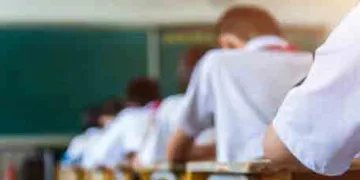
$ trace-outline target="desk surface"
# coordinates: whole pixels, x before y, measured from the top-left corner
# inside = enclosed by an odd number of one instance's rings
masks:
[[[243,163],[229,163],[207,162],[192,162],[187,164],[186,169],[188,171],[195,172],[228,173],[232,173],[251,174],[256,173],[271,172],[275,172],[279,170],[274,167],[269,160],[258,160],[256,161],[249,162]],[[350,171],[355,170],[360,170],[360,160],[354,160],[351,166]],[[294,172],[306,172],[306,171],[294,168],[289,168],[289,171]]]

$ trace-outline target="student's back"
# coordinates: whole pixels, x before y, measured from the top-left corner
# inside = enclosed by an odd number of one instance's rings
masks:
[[[100,134],[101,130],[100,126],[98,122],[101,112],[101,108],[99,107],[89,107],[84,115],[85,116],[84,120],[85,128],[84,126],[85,131],[82,133],[74,137],[71,141],[67,149],[62,158],[61,163],[64,166],[78,166],[80,165],[85,151],[90,144],[91,140]]]
[[[160,95],[157,82],[151,79],[143,77],[139,77],[129,82],[127,90],[127,99],[126,103],[127,107],[116,116],[115,120],[108,125],[96,144],[92,145],[86,152],[87,156],[83,163],[84,167],[89,168],[96,168],[101,166],[108,167],[114,167],[119,164],[127,163],[129,155],[137,152],[141,143],[153,113],[153,108],[150,102],[160,100]]]
[[[105,102],[101,106],[97,107],[92,107],[88,109],[84,115],[85,122],[84,123],[85,127],[85,131],[81,134],[73,138],[62,160],[62,165],[67,166],[79,166],[81,165],[85,155],[85,153],[89,147],[96,143],[98,139],[99,139],[103,132],[103,128],[110,122],[114,119],[114,115],[118,113],[123,107],[123,103],[117,99],[112,99]]]
[[[107,167],[114,167],[122,163],[126,163],[126,155],[131,152],[135,152],[138,151],[139,145],[145,132],[149,122],[152,112],[151,108],[141,107],[134,107],[130,108],[125,108],[122,112],[118,114],[114,121],[107,126],[102,135],[98,138],[96,143],[91,146],[87,149],[85,154],[86,156],[83,162],[83,167],[90,169],[102,166]]]
[[[239,161],[244,161],[262,157],[262,150],[261,143],[263,134],[269,124],[275,116],[278,108],[281,104],[287,92],[291,89],[306,76],[310,66],[312,57],[310,53],[286,53],[254,51],[224,50],[215,50],[208,53],[204,58],[207,62],[201,68],[208,66],[216,66],[216,68],[209,68],[217,71],[206,72],[198,76],[207,78],[198,80],[210,86],[215,86],[214,90],[209,95],[202,103],[197,104],[188,104],[185,111],[191,111],[191,109],[205,109],[199,106],[206,106],[206,110],[214,112],[215,126],[217,132],[217,140],[218,156],[218,160],[222,162]],[[189,132],[197,133],[198,129],[204,129],[212,127],[211,122],[205,115],[213,115],[206,113],[193,115],[201,120],[192,122],[193,116],[184,117],[191,126],[187,128]],[[206,91],[206,86],[199,89]],[[190,99],[197,97],[190,96],[186,97]],[[209,77],[212,82],[206,82]],[[190,95],[192,87],[190,85],[189,91]]]

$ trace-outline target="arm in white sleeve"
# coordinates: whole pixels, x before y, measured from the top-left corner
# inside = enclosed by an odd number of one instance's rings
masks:
[[[280,139],[297,159],[307,167],[318,173],[329,175],[337,175],[342,173],[348,169],[353,158],[360,150],[360,113],[359,113],[360,101],[360,5],[351,12],[335,30],[326,42],[316,53],[315,62],[307,79],[302,86],[298,87],[289,93],[278,113],[273,125]]]
[[[183,107],[180,111],[179,116],[181,124],[181,128],[192,137],[196,137],[204,130],[208,128],[212,127],[213,114],[214,106],[213,94],[212,94],[214,86],[210,80],[211,75],[211,70],[215,63],[214,64],[215,59],[212,59],[211,54],[207,54],[199,63],[196,68],[193,74],[187,91],[184,98],[184,102]]]
[[[108,127],[104,131],[102,135],[98,138],[97,142],[95,142],[91,145],[90,145],[85,154],[83,158],[83,165],[85,168],[92,169],[97,167],[100,166],[106,165],[107,160],[109,159],[111,155],[114,151],[119,151],[117,152],[122,153],[123,150],[122,145],[124,129],[124,122],[122,118],[121,120],[121,114],[119,117],[115,119],[113,123]]]

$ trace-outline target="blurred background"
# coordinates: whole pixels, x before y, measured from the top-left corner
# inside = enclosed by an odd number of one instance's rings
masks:
[[[1,171],[5,174],[13,168],[20,171],[31,164],[37,164],[36,158],[41,158],[48,163],[52,163],[74,134],[81,132],[81,112],[90,104],[97,103],[111,96],[124,97],[126,83],[132,78],[140,76],[150,76],[159,80],[163,97],[178,92],[176,73],[177,61],[188,46],[195,44],[216,44],[212,27],[223,10],[233,4],[254,4],[267,9],[281,22],[285,36],[293,43],[306,50],[313,51],[323,42],[329,32],[339,21],[343,15],[353,7],[357,0],[198,0],[36,0],[0,0],[0,129]],[[51,179],[51,174],[45,174],[46,178]]]

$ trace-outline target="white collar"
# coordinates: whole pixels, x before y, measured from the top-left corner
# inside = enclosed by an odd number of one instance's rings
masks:
[[[289,45],[287,41],[280,37],[273,35],[267,35],[263,36],[260,36],[253,38],[247,42],[244,48],[244,50],[255,51],[263,49],[269,46],[275,45],[276,46],[283,46],[281,47],[287,46]]]
[[[101,131],[101,129],[96,127],[92,127],[87,129],[86,128],[85,134],[86,134],[90,135],[95,134]]]

